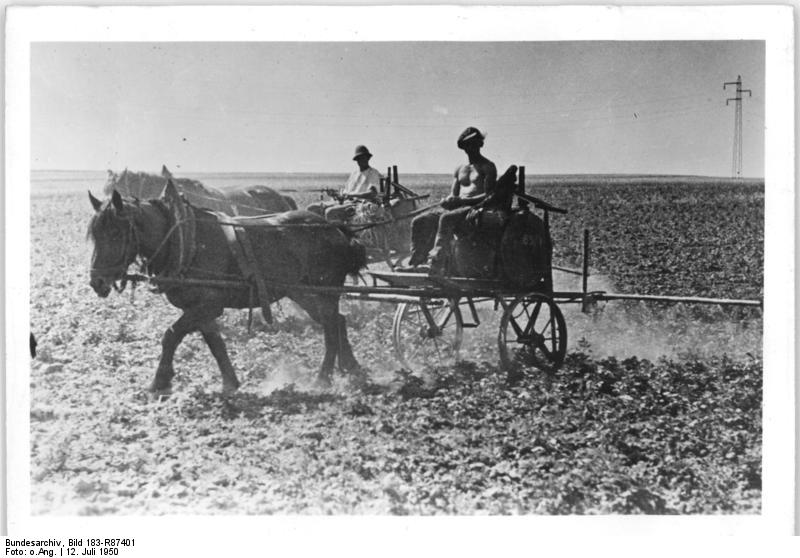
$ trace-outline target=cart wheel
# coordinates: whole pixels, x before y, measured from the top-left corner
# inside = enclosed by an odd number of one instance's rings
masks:
[[[502,317],[498,337],[498,347],[503,368],[512,373],[521,373],[533,367],[546,372],[554,372],[562,365],[566,354],[567,338],[567,331],[564,318],[558,306],[549,297],[539,294],[532,294],[516,298],[506,309]]]
[[[463,333],[463,323],[457,299],[450,300],[424,301],[417,303],[400,303],[397,308],[393,324],[393,339],[396,358],[404,369],[412,373],[418,373],[427,368],[453,365],[458,359]]]

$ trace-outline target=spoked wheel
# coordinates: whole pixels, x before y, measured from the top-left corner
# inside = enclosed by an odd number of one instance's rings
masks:
[[[393,326],[393,340],[396,357],[403,368],[412,373],[418,373],[427,368],[453,365],[458,359],[463,333],[463,323],[457,299],[449,300],[423,300],[418,303],[399,303],[395,314]]]
[[[548,372],[554,372],[562,365],[566,354],[567,334],[565,320],[559,308],[551,298],[540,294],[530,294],[516,299],[506,308],[501,320],[498,341],[499,352],[502,366],[511,373],[522,373],[532,368]]]

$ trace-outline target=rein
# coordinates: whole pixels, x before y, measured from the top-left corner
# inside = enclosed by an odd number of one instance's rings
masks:
[[[237,203],[230,200],[224,196],[221,198],[200,194],[193,191],[189,195],[202,199],[228,205],[232,209],[242,207],[240,208],[245,208],[260,212],[265,210],[264,208],[242,203]],[[256,218],[268,215],[272,215],[276,213],[269,213],[269,214],[250,216],[242,216],[242,218]]]
[[[362,232],[369,229],[387,225],[412,218],[428,211],[434,208],[439,207],[440,203],[434,203],[395,218],[387,220],[375,222],[368,222],[356,225],[343,225],[350,229],[352,233]]]
[[[328,228],[333,226],[347,229],[352,233],[362,232],[369,229],[388,225],[405,220],[410,219],[431,209],[439,207],[440,203],[434,203],[395,218],[381,221],[375,221],[355,224],[331,222],[317,223],[277,223],[269,225],[279,228],[283,227],[292,228]],[[212,219],[206,219],[196,218],[197,222],[215,223],[221,226],[242,227],[246,228],[251,227],[261,227],[265,225],[257,223],[253,224],[241,221],[257,220],[277,215],[277,213],[271,213],[255,216],[235,216],[236,222],[222,222]]]
[[[153,254],[149,259],[142,258],[145,262],[154,261],[156,257],[175,231],[182,224],[186,222],[185,220],[177,220],[170,228],[165,235],[161,242],[156,249]]]

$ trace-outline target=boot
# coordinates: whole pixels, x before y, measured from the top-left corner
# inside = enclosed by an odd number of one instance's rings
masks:
[[[432,250],[429,260],[429,275],[443,276],[446,274],[447,266],[447,260],[446,255],[449,251],[437,247]]]

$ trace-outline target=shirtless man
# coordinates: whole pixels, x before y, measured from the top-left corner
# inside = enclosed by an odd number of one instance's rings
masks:
[[[457,146],[467,154],[468,162],[457,167],[454,174],[454,180],[450,194],[444,201],[443,206],[454,205],[462,205],[454,200],[472,200],[464,205],[474,205],[476,198],[482,197],[493,190],[497,177],[497,170],[494,163],[481,154],[480,150],[484,143],[484,136],[477,128],[470,127],[465,130],[458,139]]]
[[[412,254],[408,265],[415,266],[422,264],[430,252],[431,272],[441,273],[448,257],[453,236],[458,233],[465,221],[470,209],[482,201],[494,191],[497,178],[497,172],[495,164],[480,153],[485,137],[477,128],[469,127],[458,137],[457,146],[467,154],[468,162],[459,166],[455,171],[453,184],[450,193],[441,203],[443,210],[435,210],[419,216],[412,223]]]

